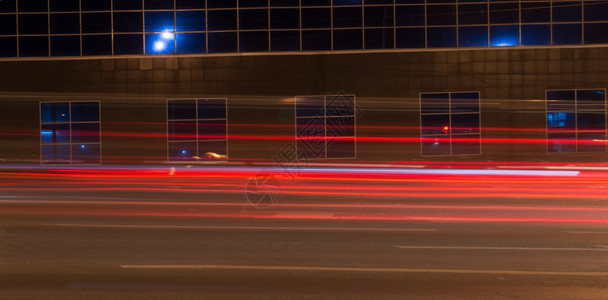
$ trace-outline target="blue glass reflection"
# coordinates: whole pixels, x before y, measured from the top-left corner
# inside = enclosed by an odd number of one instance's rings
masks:
[[[478,26],[480,27],[474,26],[476,27],[459,27],[459,47],[467,47],[484,46],[488,46],[488,39],[487,26]]]
[[[549,45],[551,42],[551,36],[550,25],[522,25],[521,32],[522,36],[521,37],[521,45]]]
[[[205,33],[178,33],[176,37],[177,54],[182,54],[205,53],[206,49]]]
[[[175,49],[175,40],[173,32],[168,31],[158,34],[146,34],[146,54],[169,54],[174,53]]]
[[[502,26],[491,26],[490,31],[490,46],[515,46],[519,44],[519,29],[517,25],[506,25]]]
[[[436,47],[456,47],[456,27],[431,27],[427,29],[427,39],[428,39],[427,43],[429,48]]]
[[[176,11],[176,31],[180,32],[187,31],[205,31],[205,11]]]

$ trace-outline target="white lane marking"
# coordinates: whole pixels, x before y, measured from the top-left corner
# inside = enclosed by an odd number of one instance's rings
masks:
[[[277,266],[255,265],[159,265],[126,265],[119,265],[124,269],[189,269],[212,270],[245,270],[268,271],[309,271],[342,272],[382,272],[405,273],[441,273],[464,274],[498,274],[521,275],[548,275],[571,276],[608,276],[608,272],[581,272],[559,271],[537,271],[515,270],[485,270],[463,269],[430,269],[408,268],[379,268],[371,267],[367,268],[363,267],[329,267],[307,266]]]
[[[438,230],[432,229],[406,228],[373,228],[367,227],[363,228],[351,227],[292,227],[280,226],[276,227],[266,226],[207,226],[185,225],[140,225],[118,224],[73,224],[49,223],[40,225],[44,226],[67,227],[90,228],[114,228],[137,229],[187,229],[210,230],[264,230],[287,231],[291,230],[312,231],[363,231],[406,232],[433,232]]]
[[[576,234],[608,234],[608,231],[565,231],[565,233]]]
[[[437,250],[515,250],[538,251],[608,251],[608,246],[593,245],[596,247],[602,247],[600,248],[570,248],[548,247],[485,247],[463,246],[395,246],[396,248],[405,249],[414,249]]]

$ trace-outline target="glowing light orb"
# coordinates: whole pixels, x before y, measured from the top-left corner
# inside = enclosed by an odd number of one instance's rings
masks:
[[[165,50],[166,46],[165,42],[161,41],[156,41],[154,44],[154,50],[156,51],[160,51]]]

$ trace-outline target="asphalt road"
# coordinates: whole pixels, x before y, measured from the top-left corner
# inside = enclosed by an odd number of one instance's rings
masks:
[[[79,173],[73,170],[4,170],[0,178],[0,299],[389,299],[608,299],[608,198],[603,174],[596,173],[572,177],[502,176],[459,174],[400,177],[394,174],[309,176],[294,181],[278,176],[278,189],[251,190],[250,175],[238,173],[191,174],[180,177],[182,170],[143,176],[132,170],[125,173]],[[278,192],[281,199],[269,207],[257,207],[248,201],[262,198]]]

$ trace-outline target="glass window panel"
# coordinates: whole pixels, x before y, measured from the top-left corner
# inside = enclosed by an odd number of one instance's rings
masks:
[[[187,31],[205,31],[205,11],[176,11],[176,31],[180,32]]]
[[[114,37],[114,54],[143,54],[143,35],[139,34],[115,34]]]
[[[41,144],[62,143],[70,143],[70,124],[41,124]]]
[[[420,98],[421,100],[421,114],[432,113],[449,113],[449,93],[429,93],[427,94],[421,94]]]
[[[111,27],[111,13],[82,13],[82,33],[110,33],[112,28]]]
[[[392,6],[374,6],[370,7],[365,7],[365,13],[364,11],[365,21],[365,27],[392,27],[394,18],[393,19],[394,14]]]
[[[549,100],[569,100],[574,101],[575,97],[575,92],[572,90],[555,90],[551,91],[547,91],[546,96],[548,101]],[[574,102],[572,102],[572,105],[574,105]]]
[[[20,36],[19,39],[19,55],[22,57],[45,57],[49,55],[48,42],[48,36]]]
[[[206,53],[206,42],[204,33],[176,33],[176,54],[185,54]]]
[[[224,141],[209,141],[199,142],[199,155],[200,159],[207,160],[227,160],[227,143],[224,139]]]
[[[216,53],[237,52],[238,49],[237,44],[237,32],[212,32],[208,34],[208,53]]]
[[[521,25],[521,45],[549,45],[551,42],[551,29],[549,24],[545,25]]]
[[[296,117],[323,117],[325,114],[325,103],[324,96],[311,96],[309,97],[296,97]]]
[[[236,8],[237,6],[237,1],[235,0],[207,0],[207,8]]]
[[[271,51],[300,51],[300,31],[272,31],[271,34]]]
[[[211,10],[207,12],[208,24],[208,30],[237,30],[237,15],[236,10]]]
[[[49,0],[50,6],[50,11],[53,12],[66,12],[68,11],[77,12],[80,10],[79,5],[79,0]]]
[[[355,138],[328,138],[327,143],[327,149],[326,154],[327,158],[355,158]]]
[[[582,44],[582,24],[553,24],[553,44],[557,45],[566,44]]]
[[[601,43],[608,43],[608,34],[605,33],[608,32],[608,23],[585,23],[584,26],[584,44]]]
[[[0,11],[1,13],[16,12],[16,0],[2,0],[4,1],[0,1]]]
[[[456,5],[433,5],[431,6],[427,6],[427,25],[431,26],[440,25],[456,25]]]
[[[395,4],[424,4],[425,2],[425,0],[395,0]]]
[[[420,5],[415,6],[396,6],[396,26],[425,26],[425,7]]]
[[[394,1],[392,0],[366,0],[364,1],[366,5],[381,4],[393,4]]]
[[[246,10],[239,10],[239,28],[244,30],[251,29],[264,29],[268,28],[268,9],[250,9]]]
[[[421,137],[422,156],[429,155],[450,155],[450,140],[449,135],[440,135],[442,136],[428,137]]]
[[[604,1],[585,1],[584,14],[584,21],[604,21],[608,20],[608,2]]]
[[[89,121],[99,121],[99,102],[71,102],[71,114],[72,122]]]
[[[479,133],[479,114],[451,114],[451,127],[450,129],[452,134],[460,134]]]
[[[62,14],[51,14],[50,23],[50,30],[51,34],[80,34],[80,14],[66,13]]]
[[[226,119],[226,99],[198,99],[198,119]]]
[[[394,48],[394,32],[392,28],[380,28],[376,29],[365,29],[365,49],[389,49]]]
[[[17,55],[17,38],[15,37],[0,37],[0,57],[16,57]]]
[[[19,34],[48,34],[48,18],[47,14],[19,14]]]
[[[515,46],[519,44],[519,26],[515,25],[502,25],[500,26],[490,26],[490,46]]]
[[[519,3],[515,2],[516,3],[490,3],[490,23],[492,24],[519,23]]]
[[[143,32],[142,19],[142,12],[119,12],[114,14],[114,20],[113,18],[114,26],[114,32]]]
[[[177,0],[175,1],[176,9],[204,9],[206,4],[205,5],[205,0]]]
[[[577,130],[605,130],[606,124],[605,115],[605,111],[599,112],[583,112],[579,111],[577,114]]]
[[[82,37],[82,47],[83,55],[110,55],[112,52],[112,40],[110,35],[86,35]]]
[[[268,7],[268,0],[239,0],[239,7]]]
[[[547,109],[551,111],[575,111],[575,94],[573,90],[555,90],[553,91],[547,91],[546,93],[547,105]]]
[[[575,123],[575,112],[547,112],[547,130],[576,130]]]
[[[547,152],[576,152],[576,132],[557,132],[555,133],[548,133],[547,138]]]
[[[325,116],[354,116],[355,112],[355,101],[354,96],[341,94],[336,96],[326,97],[326,109]]]
[[[196,100],[168,100],[167,104],[168,108],[168,120],[189,119],[196,119]]]
[[[461,136],[452,136],[451,142],[452,148],[452,155],[471,155],[480,154],[480,135],[463,135]]]
[[[197,130],[195,121],[168,121],[168,140],[196,140],[197,136],[196,135],[196,130]]]
[[[152,12],[145,12],[145,32],[174,32],[174,13],[171,11],[154,11]]]
[[[327,6],[331,5],[331,0],[301,0],[301,5],[304,6]]]
[[[458,5],[458,25],[467,25],[488,24],[488,9],[487,4],[469,4],[465,5]]]
[[[302,51],[326,50],[331,50],[331,32],[328,30],[314,30],[312,31],[302,31]]]
[[[81,0],[81,7],[83,11],[109,11],[111,8],[111,0]]]
[[[465,92],[463,93],[451,93],[451,113],[460,112],[479,112],[479,92]]]
[[[355,136],[355,117],[328,117],[326,120],[326,133],[327,137],[351,137]]]
[[[100,127],[99,123],[72,123],[71,128],[71,135],[72,143],[98,143],[100,140]]]
[[[174,33],[157,33],[153,34],[145,34],[145,44],[146,54],[173,54],[175,51],[175,40]]]
[[[62,164],[70,164],[70,145],[42,145],[41,153],[41,157],[42,163],[46,163],[53,164],[51,163]]]
[[[301,20],[302,24],[302,28],[331,28],[331,8],[305,8],[301,10],[302,19]]]
[[[41,122],[45,123],[52,122],[70,122],[69,109],[69,103],[65,102],[58,102],[56,103],[41,103]]]
[[[351,29],[349,30],[334,30],[333,33],[334,50],[343,50],[362,49],[363,43],[362,30],[358,29]]]
[[[449,114],[438,114],[436,115],[421,115],[421,131],[422,135],[441,134],[449,134],[450,126],[449,128],[450,122],[450,118]]]
[[[299,0],[270,0],[270,3],[271,7],[277,7],[284,6],[282,7],[291,6],[299,6]]]
[[[6,15],[0,15],[0,35],[12,35],[16,34],[16,15],[14,14],[8,14]]]
[[[51,36],[51,56],[80,56],[80,35],[76,36]]]
[[[100,144],[73,144],[72,147],[72,163],[79,164],[95,164],[100,163]]]
[[[23,1],[18,1],[19,7],[19,12],[47,12],[48,10],[47,4],[48,4],[47,0],[21,0]]]
[[[268,39],[268,31],[256,31],[250,32],[240,31],[240,42],[239,44],[241,52],[264,52],[268,51],[269,44]]]
[[[211,140],[226,139],[227,132],[226,129],[226,120],[208,120],[207,121],[201,120],[198,121],[198,140]]]
[[[333,0],[333,5],[337,6],[348,5],[358,5],[362,4],[362,0]]]
[[[197,156],[197,142],[169,142],[169,148],[168,152],[169,160],[173,161],[188,160],[195,160],[194,156]]]
[[[396,48],[425,48],[425,28],[398,28],[396,34]]]
[[[458,47],[474,47],[481,46],[483,47],[488,46],[488,30],[487,26],[472,26],[468,27],[458,27]]]
[[[581,21],[582,17],[582,6],[580,1],[573,2],[569,1],[570,2],[553,2],[552,7],[552,16],[553,22],[574,22]]]
[[[333,24],[335,28],[356,27],[362,27],[362,11],[361,7],[342,7],[338,8],[333,8]]]
[[[531,23],[546,22],[550,22],[550,1],[544,2],[521,2],[521,19],[522,23]]]
[[[436,47],[456,47],[456,27],[431,27],[427,29],[428,45],[429,48]]]
[[[318,117],[314,118],[296,118],[297,128],[297,142],[298,158],[325,158],[325,147],[326,149],[325,140],[325,127],[324,118]]]
[[[173,9],[174,1],[175,0],[145,0],[144,3],[144,9],[148,10],[149,9]]]
[[[299,15],[300,14],[299,9],[270,9],[270,27],[273,29],[284,29],[299,28],[300,24],[300,20]]]
[[[599,105],[597,109],[604,109],[605,99],[605,90],[577,90],[577,103],[580,107],[580,105],[592,105],[596,106]]]
[[[141,10],[142,8],[142,2],[144,1],[138,0],[113,0],[113,9],[116,10]]]
[[[578,141],[577,146],[578,144],[578,152],[602,152],[606,151],[606,136],[603,130],[596,132],[579,132],[577,135]]]

